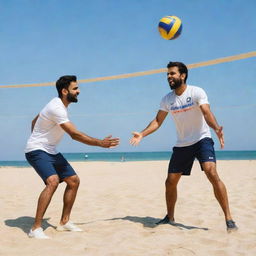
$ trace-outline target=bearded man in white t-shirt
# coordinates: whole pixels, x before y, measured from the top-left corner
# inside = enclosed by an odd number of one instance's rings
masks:
[[[44,239],[50,238],[44,232],[41,227],[44,214],[59,183],[64,181],[67,185],[63,197],[63,209],[61,219],[56,231],[83,231],[70,221],[71,210],[74,203],[79,185],[79,178],[74,170],[62,154],[57,151],[56,147],[66,131],[71,137],[71,138],[87,145],[96,146],[107,148],[116,147],[119,143],[119,139],[108,136],[103,139],[99,139],[91,137],[77,130],[73,123],[71,123],[68,117],[67,107],[70,103],[78,101],[77,97],[80,93],[76,76],[61,76],[55,84],[59,95],[49,102],[35,118],[32,122],[32,133],[26,145],[25,154],[27,160],[42,179],[46,186],[39,196],[36,214],[34,223],[28,235],[33,238]]]
[[[142,138],[156,131],[161,125],[169,112],[172,116],[176,126],[177,136],[177,140],[176,144],[173,148],[172,156],[169,163],[168,174],[166,181],[166,194],[167,214],[164,219],[160,220],[157,224],[175,224],[174,219],[174,210],[177,197],[177,185],[182,175],[190,175],[194,160],[197,158],[201,166],[202,171],[204,171],[207,177],[212,184],[215,196],[224,212],[227,230],[228,232],[238,229],[231,216],[226,189],[224,184],[219,177],[216,168],[216,160],[215,156],[214,143],[211,137],[210,128],[214,130],[219,140],[222,149],[224,146],[223,126],[219,126],[210,108],[206,93],[199,87],[187,85],[186,83],[188,72],[187,66],[180,62],[170,62],[167,66],[168,70],[167,75],[167,80],[172,91],[163,98],[160,105],[160,109],[157,114],[155,119],[141,132],[133,132],[133,136],[130,142],[133,145],[138,145]]]

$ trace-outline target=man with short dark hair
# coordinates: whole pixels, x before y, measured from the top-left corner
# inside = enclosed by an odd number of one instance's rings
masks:
[[[160,109],[157,114],[155,119],[141,132],[133,132],[133,138],[129,141],[133,145],[138,145],[142,138],[156,131],[161,125],[165,119],[168,113],[171,113],[176,126],[177,134],[177,142],[173,149],[173,153],[169,163],[168,175],[166,181],[166,195],[167,213],[166,217],[156,224],[172,224],[174,221],[174,210],[177,197],[177,185],[182,175],[189,175],[196,157],[199,161],[202,169],[213,186],[214,193],[224,213],[228,231],[236,230],[237,227],[231,216],[226,189],[224,184],[219,177],[216,168],[216,158],[209,126],[214,130],[223,149],[224,143],[223,127],[219,126],[210,108],[206,93],[199,87],[187,85],[186,83],[188,72],[186,65],[180,62],[170,62],[167,66],[168,70],[167,75],[167,79],[172,92],[168,93],[161,101]]]
[[[58,187],[59,183],[64,181],[67,185],[64,193],[63,202],[63,210],[59,225],[57,228],[58,231],[83,231],[70,221],[71,210],[74,203],[79,185],[79,178],[74,170],[62,154],[56,150],[56,146],[60,141],[65,132],[69,134],[71,138],[85,144],[107,148],[116,147],[119,143],[119,139],[109,136],[103,139],[99,139],[91,137],[77,130],[75,126],[69,121],[67,108],[70,103],[78,101],[77,97],[80,93],[77,81],[76,76],[63,76],[56,82],[56,86],[59,96],[52,99],[33,120],[31,129],[32,133],[26,145],[25,154],[27,160],[42,179],[46,186],[39,196],[35,220],[33,225],[28,235],[33,238],[46,239],[48,238],[41,227],[43,217],[54,193]]]

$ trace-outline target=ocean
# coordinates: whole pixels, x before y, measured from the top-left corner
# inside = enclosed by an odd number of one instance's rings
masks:
[[[78,162],[99,161],[115,162],[134,161],[150,161],[169,160],[172,152],[164,151],[159,152],[117,152],[87,153],[62,153],[70,162],[74,161]],[[256,151],[216,151],[217,160],[256,160]],[[26,167],[30,165],[25,161],[0,161],[0,167],[3,166]]]

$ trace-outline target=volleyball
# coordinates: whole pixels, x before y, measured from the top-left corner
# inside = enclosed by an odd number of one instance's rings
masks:
[[[182,31],[182,24],[181,19],[175,16],[166,16],[162,18],[161,18],[158,25],[158,29],[161,36],[163,38],[167,40],[172,40],[178,38]]]

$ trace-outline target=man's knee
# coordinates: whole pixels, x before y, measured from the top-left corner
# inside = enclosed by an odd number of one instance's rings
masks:
[[[78,176],[76,175],[72,176],[71,176],[64,179],[64,180],[67,184],[68,186],[74,188],[78,188],[80,183],[80,180]]]
[[[165,184],[166,188],[175,187],[176,187],[181,176],[181,174],[176,174],[178,175],[174,174],[169,174],[165,182]]]
[[[207,177],[210,181],[211,182],[213,183],[221,181],[220,180],[220,178],[219,177],[215,166],[209,166],[208,168],[204,168],[204,171]]]
[[[49,177],[48,177],[46,181],[46,186],[52,189],[52,190],[56,190],[59,184],[59,179],[57,175],[53,175]]]

